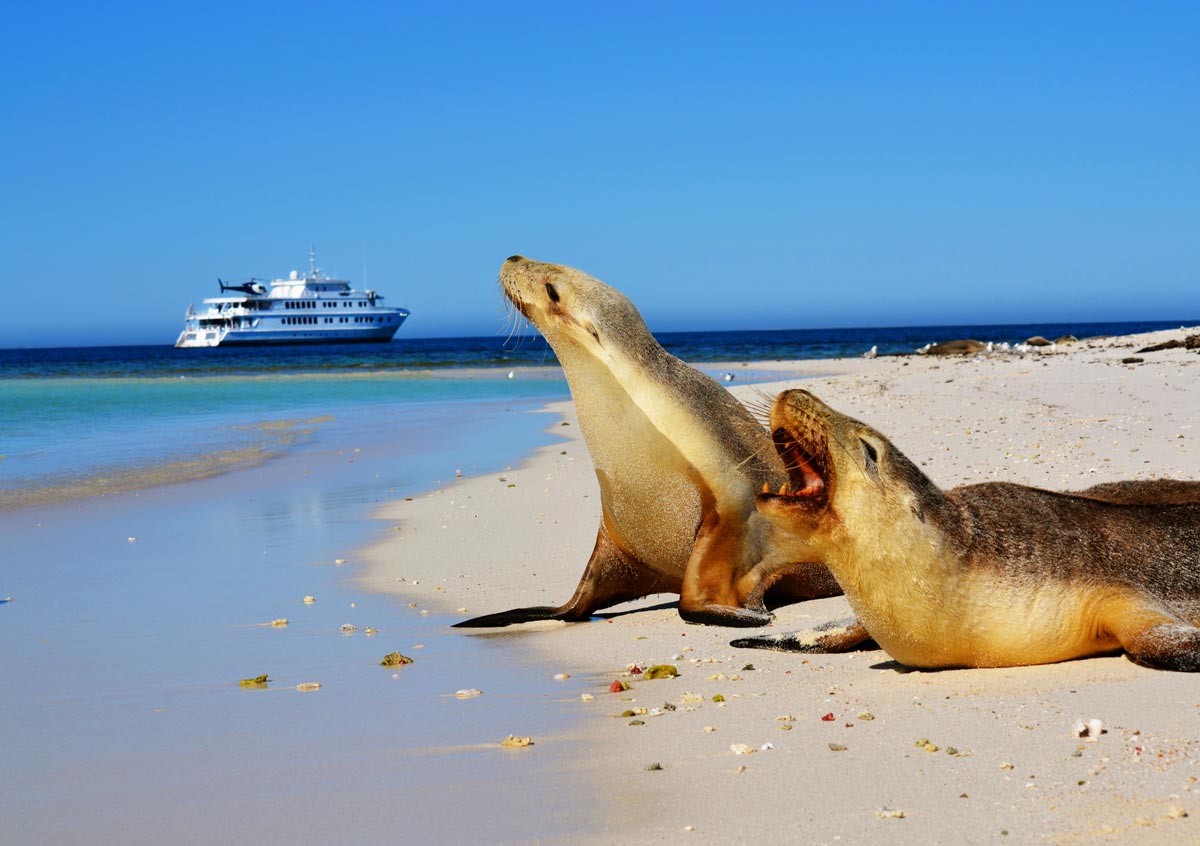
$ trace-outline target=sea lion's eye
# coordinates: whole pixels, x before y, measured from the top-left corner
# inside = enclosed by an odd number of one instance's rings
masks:
[[[551,283],[547,282],[545,286],[548,295],[551,301],[555,303],[559,302],[559,296],[555,288]]]
[[[878,455],[876,449],[868,442],[860,438],[860,442],[862,443],[864,452],[866,468],[873,475],[878,476]]]

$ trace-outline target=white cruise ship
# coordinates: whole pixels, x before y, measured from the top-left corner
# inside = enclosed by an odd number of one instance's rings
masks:
[[[361,291],[353,289],[348,281],[329,278],[316,267],[314,251],[310,248],[310,271],[304,276],[293,270],[287,279],[272,280],[266,285],[254,279],[237,286],[218,281],[225,296],[204,299],[202,312],[189,307],[185,316],[185,326],[175,344],[178,349],[242,345],[378,342],[389,342],[409,314],[406,309],[382,307],[383,297],[371,290]]]

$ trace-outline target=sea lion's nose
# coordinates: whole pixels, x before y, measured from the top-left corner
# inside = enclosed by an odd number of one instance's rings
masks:
[[[518,255],[514,255],[505,260],[506,262],[511,263],[519,262],[523,260],[523,256]]]

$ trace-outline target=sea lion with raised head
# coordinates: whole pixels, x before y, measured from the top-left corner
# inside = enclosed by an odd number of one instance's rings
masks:
[[[1200,482],[1165,480],[1110,483],[1076,493],[1058,493],[1007,483],[975,484],[943,492],[879,432],[828,407],[806,391],[792,390],[778,396],[769,415],[774,441],[789,470],[789,491],[758,496],[758,510],[786,532],[776,536],[794,559],[825,562],[842,586],[859,623],[837,624],[805,634],[766,635],[733,641],[733,645],[801,651],[834,651],[870,636],[899,663],[918,668],[987,667],[1048,663],[1124,650],[1133,661],[1154,668],[1200,672]]]
[[[779,561],[768,538],[771,523],[756,512],[755,496],[764,483],[778,488],[788,477],[767,433],[744,406],[714,380],[667,353],[652,336],[634,305],[621,293],[577,269],[513,256],[504,262],[499,276],[507,298],[544,335],[563,367],[600,486],[602,516],[594,549],[573,596],[561,606],[518,608],[460,622],[460,627],[492,627],[536,620],[584,621],[597,610],[656,593],[678,593],[680,614],[687,622],[737,626],[763,625],[770,619],[765,603],[768,590],[775,602],[840,594],[827,569],[818,563]]]

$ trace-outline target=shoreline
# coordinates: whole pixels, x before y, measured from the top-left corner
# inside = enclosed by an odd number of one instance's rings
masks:
[[[1193,724],[1200,700],[1186,675],[1147,671],[1118,656],[1012,669],[906,672],[878,650],[830,656],[799,656],[727,647],[740,630],[683,625],[670,595],[617,606],[587,624],[546,623],[457,636],[514,643],[544,664],[547,677],[560,672],[587,679],[594,699],[578,703],[577,729],[555,742],[576,744],[580,757],[594,763],[593,783],[606,813],[581,825],[591,842],[673,842],[690,826],[696,842],[785,836],[800,825],[811,842],[911,839],[931,842],[1194,843],[1200,817],[1200,797],[1191,792],[1200,755]],[[1052,353],[958,358],[900,357],[705,364],[704,369],[749,366],[781,373],[781,382],[733,387],[740,400],[776,391],[795,379],[834,406],[882,430],[942,487],[998,479],[1069,491],[1124,478],[1200,478],[1200,357],[1179,349],[1146,354],[1144,364],[1122,364],[1132,349],[1190,333],[1183,329],[1082,341]],[[363,587],[409,597],[458,619],[518,605],[559,604],[571,594],[591,548],[600,511],[595,478],[568,400],[542,409],[558,416],[547,430],[568,440],[540,448],[504,473],[473,476],[377,511],[400,530],[364,550]],[[849,610],[841,597],[779,608],[777,628],[784,631],[843,615]],[[634,683],[627,694],[607,694],[607,685],[630,664],[676,663],[678,679]],[[1101,718],[1108,730],[1097,743],[1085,743],[1069,734],[1075,718]],[[615,714],[647,707],[640,726]],[[773,747],[753,755],[734,756],[730,746]],[[954,755],[914,747],[922,738]]]

